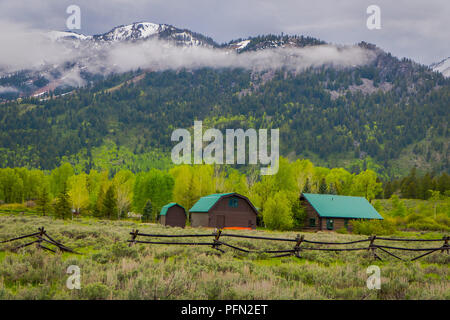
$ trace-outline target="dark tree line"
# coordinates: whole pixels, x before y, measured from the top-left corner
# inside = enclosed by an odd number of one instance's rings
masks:
[[[439,175],[428,172],[421,176],[418,175],[415,167],[410,171],[409,175],[403,178],[385,182],[383,186],[384,194],[384,198],[390,198],[395,193],[400,193],[402,198],[419,199],[428,200],[432,195],[432,191],[439,191],[441,195],[449,195],[450,189],[450,175],[445,172]]]

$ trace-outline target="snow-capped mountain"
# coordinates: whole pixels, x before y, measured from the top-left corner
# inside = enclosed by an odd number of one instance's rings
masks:
[[[186,46],[200,46],[213,47],[218,46],[212,39],[186,29],[180,29],[167,24],[159,24],[148,22],[138,22],[130,24],[118,26],[105,33],[91,36],[88,36],[72,32],[65,32],[53,31],[48,34],[53,40],[78,40],[91,42],[110,43],[151,39],[158,38],[156,39],[170,41],[177,45]]]
[[[114,28],[110,31],[106,33],[99,35],[94,36],[94,40],[111,41],[120,41],[133,40],[144,39],[158,34],[162,32],[168,28],[168,26],[163,24],[158,24],[147,22],[143,22],[141,23],[134,23],[129,25],[119,26]]]
[[[303,61],[303,56],[292,54],[292,48],[314,47],[314,50],[323,45],[321,56],[339,57],[338,64],[351,62],[351,66],[357,65],[356,61],[368,61],[378,56],[377,67],[385,69],[387,73],[397,61],[375,46],[363,42],[348,52],[353,59],[341,59],[345,54],[342,48],[338,50],[316,38],[292,35],[266,35],[234,40],[226,44],[218,44],[212,39],[204,35],[170,25],[147,22],[138,22],[116,27],[106,33],[95,35],[85,35],[69,31],[53,31],[46,33],[45,44],[38,45],[34,50],[49,53],[34,60],[30,59],[34,64],[27,69],[25,68],[6,71],[0,62],[0,102],[27,96],[41,97],[51,92],[57,95],[81,86],[91,84],[112,73],[121,73],[132,70],[163,70],[204,66],[206,61],[210,65],[228,66],[224,56],[235,62],[234,66],[249,66],[252,60],[255,66],[261,67],[281,65],[290,59],[296,59],[295,68],[305,64],[315,64],[317,59],[310,58]],[[450,58],[432,66],[449,77],[450,69]],[[264,55],[252,55],[251,51],[258,51],[268,49],[275,54],[272,59]],[[266,59],[264,63],[254,61],[258,57]],[[238,58],[229,53],[237,53],[242,59]],[[280,48],[288,50],[274,52]],[[46,51],[46,45],[53,47]],[[405,67],[406,72],[414,72]],[[276,55],[284,51],[285,55]],[[323,64],[333,65],[328,61]]]
[[[89,78],[105,74],[105,66],[98,66],[98,68],[88,68],[96,65],[118,46],[132,44],[144,44],[148,40],[160,40],[162,45],[172,45],[182,47],[194,47],[219,48],[219,45],[210,38],[186,29],[177,28],[171,25],[146,22],[138,22],[130,24],[118,26],[103,34],[91,35],[86,35],[70,31],[50,31],[42,35],[48,40],[47,44],[59,44],[66,58],[64,63],[55,63],[44,58],[42,62],[36,62],[40,67],[32,66],[29,70],[3,71],[0,62],[0,100],[15,98],[23,96],[41,96],[49,91],[62,86],[76,87],[83,83],[91,82]]]
[[[445,77],[450,77],[450,57],[448,57],[440,62],[431,64],[430,67],[431,68],[435,71],[442,73]]]

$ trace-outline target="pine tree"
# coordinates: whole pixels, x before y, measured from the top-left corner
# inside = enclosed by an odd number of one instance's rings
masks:
[[[70,201],[67,188],[67,184],[65,183],[64,183],[61,191],[57,198],[54,209],[56,215],[60,216],[63,220],[64,219],[71,214],[72,210],[71,211]]]
[[[322,194],[326,194],[328,190],[328,186],[327,186],[325,178],[322,178],[322,179],[319,186],[319,193]]]
[[[153,217],[153,208],[152,204],[150,200],[149,199],[146,203],[146,204],[143,209],[142,221],[145,222],[149,222],[150,220],[154,220]]]
[[[44,185],[43,188],[39,194],[37,201],[38,210],[45,216],[50,210],[50,197],[48,189],[46,185]]]
[[[331,183],[330,184],[328,193],[331,194],[336,195],[337,193],[335,186],[335,184]]]
[[[105,196],[103,200],[102,212],[102,216],[106,217],[110,219],[116,216],[117,210],[117,201],[115,191],[113,186],[110,186],[105,194]]]
[[[309,183],[309,178],[307,178],[302,193],[309,193],[311,192],[310,181]]]
[[[432,180],[430,173],[426,173],[421,180],[420,187],[419,185],[420,191],[420,197],[425,200],[429,198],[431,195],[430,189],[434,188],[433,187]]]
[[[100,189],[98,193],[96,202],[94,206],[93,214],[94,216],[99,218],[102,217],[103,211],[103,206],[104,192],[102,187],[100,187]]]
[[[394,191],[393,188],[393,186],[390,181],[387,181],[384,186],[384,191],[383,191],[385,200],[386,199],[389,199],[392,195]]]
[[[306,212],[299,199],[297,199],[293,204],[291,209],[293,217],[293,225],[294,229],[299,230],[301,230],[304,226],[307,215]]]

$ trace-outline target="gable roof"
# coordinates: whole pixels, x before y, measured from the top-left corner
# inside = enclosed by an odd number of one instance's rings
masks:
[[[171,203],[164,205],[161,210],[160,213],[161,216],[165,216],[167,213],[168,209],[176,205],[180,207],[185,211],[184,207],[183,207],[180,205],[174,202],[171,202]]]
[[[220,194],[213,194],[206,196],[200,198],[189,211],[190,212],[207,212],[218,202],[216,201],[220,200],[223,196],[235,194],[233,193],[224,193]]]
[[[364,219],[378,219],[382,220],[383,218],[375,209],[364,197],[346,196],[323,194],[317,194],[303,193],[302,195],[311,205],[321,217],[345,218]]]

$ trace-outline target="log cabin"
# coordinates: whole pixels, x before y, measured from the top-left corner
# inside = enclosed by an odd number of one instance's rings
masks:
[[[306,212],[306,216],[304,226],[305,230],[315,231],[326,230],[333,231],[344,228],[351,233],[352,229],[350,221],[355,220],[360,220],[373,219],[382,220],[383,218],[375,209],[364,197],[346,196],[323,194],[318,194],[302,193],[300,197],[300,201]]]

